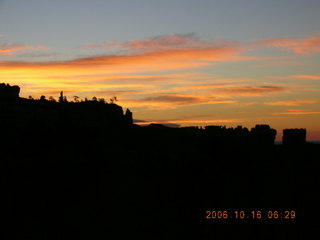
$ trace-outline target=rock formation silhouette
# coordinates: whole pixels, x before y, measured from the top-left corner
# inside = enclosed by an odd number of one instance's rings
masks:
[[[267,125],[257,125],[250,130],[244,127],[228,128],[224,126],[190,127],[172,128],[156,123],[143,128],[132,123],[132,113],[128,108],[124,113],[121,106],[96,100],[91,101],[67,102],[62,91],[58,101],[48,100],[44,97],[40,100],[19,98],[19,87],[0,83],[0,164],[2,200],[1,216],[5,219],[2,229],[15,229],[11,234],[13,239],[87,239],[248,239],[272,239],[278,235],[292,240],[301,238],[301,226],[305,218],[311,220],[313,215],[318,217],[318,189],[319,177],[317,165],[320,152],[319,144],[305,143],[306,129],[284,129],[284,145],[274,145],[276,131]],[[206,211],[228,211],[229,214],[244,210],[249,218],[252,211],[262,211],[263,219],[207,219]],[[286,211],[295,211],[297,219],[267,219],[268,211]],[[295,147],[286,147],[293,142]],[[310,226],[318,224],[310,222]]]
[[[283,131],[283,135],[282,142],[284,145],[302,145],[306,143],[306,129],[284,129]]]
[[[255,144],[269,145],[273,145],[276,135],[277,131],[275,129],[271,129],[269,125],[256,125],[255,128],[251,129],[251,132],[250,132],[253,139],[252,139]]]
[[[18,86],[10,86],[9,84],[1,83],[0,86],[0,101],[12,101],[17,100],[19,99],[20,87]]]
[[[124,115],[122,107],[114,103],[110,104],[104,102],[98,101],[68,102],[62,91],[60,92],[59,102],[48,100],[42,95],[39,100],[22,98],[19,98],[20,87],[16,86],[11,86],[8,84],[0,84],[0,102],[2,102],[0,109],[0,111],[3,115],[0,121],[4,121],[8,124],[15,124],[21,127],[40,126],[55,126],[67,124],[74,127],[86,127],[99,126],[102,128],[109,128],[129,126],[133,124],[132,113],[128,108]]]

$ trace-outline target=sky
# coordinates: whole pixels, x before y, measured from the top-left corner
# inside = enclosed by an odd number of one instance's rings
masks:
[[[116,96],[118,100],[117,104],[132,111],[137,124],[161,123],[173,126],[195,126],[218,125],[233,127],[241,125],[250,129],[257,124],[268,124],[277,130],[277,140],[281,140],[282,128],[306,128],[308,141],[320,139],[320,0],[223,0],[86,0],[0,0],[0,81],[14,85],[19,85],[21,89],[20,96],[38,98],[42,95],[51,96],[57,99],[62,90],[71,102],[76,95],[82,99],[95,97],[109,99]]]

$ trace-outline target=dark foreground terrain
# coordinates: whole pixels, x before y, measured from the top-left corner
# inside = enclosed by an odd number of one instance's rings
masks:
[[[3,229],[14,228],[9,234],[15,239],[207,239],[307,239],[307,234],[314,228],[319,228],[319,170],[318,166],[320,146],[292,140],[283,145],[274,145],[275,131],[267,126],[261,125],[249,131],[243,128],[229,129],[213,126],[205,129],[193,128],[168,128],[158,125],[152,125],[143,128],[132,124],[131,114],[124,115],[115,105],[106,108],[117,109],[118,114],[105,116],[97,113],[90,121],[78,110],[65,103],[56,109],[57,104],[44,101],[29,102],[23,98],[14,102],[2,101],[1,110],[0,169],[2,188],[2,199],[1,214],[5,221]],[[224,211],[224,217],[216,218],[213,212]],[[257,214],[260,210],[263,217],[253,219],[252,210]],[[97,119],[114,119],[103,125]],[[246,214],[243,218],[238,215],[242,211]],[[26,122],[25,116],[32,114]],[[46,110],[50,104],[51,111]]]

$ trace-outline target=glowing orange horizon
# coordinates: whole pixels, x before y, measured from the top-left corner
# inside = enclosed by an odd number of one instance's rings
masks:
[[[132,110],[137,118],[149,122],[153,119],[158,119],[158,123],[172,123],[168,119],[176,119],[173,123],[184,125],[228,124],[232,126],[239,123],[250,126],[261,123],[267,123],[280,130],[283,126],[290,128],[306,128],[313,132],[320,131],[317,124],[320,120],[319,73],[295,71],[277,76],[259,74],[261,70],[272,65],[257,66],[251,64],[262,64],[279,62],[279,58],[256,56],[251,52],[259,48],[272,47],[276,50],[281,49],[293,52],[296,58],[303,56],[303,58],[319,53],[320,37],[316,35],[300,39],[264,39],[247,43],[232,42],[202,41],[192,35],[169,35],[140,40],[135,40],[123,43],[117,42],[88,45],[87,50],[99,50],[103,51],[113,47],[124,50],[127,54],[102,54],[96,56],[60,61],[27,62],[14,60],[6,61],[0,61],[1,77],[3,82],[21,86],[21,97],[31,96],[38,98],[42,95],[49,95],[57,98],[62,90],[70,101],[75,95],[81,99],[94,97],[108,99],[116,95],[119,100],[119,104]],[[13,44],[1,44],[0,49],[1,58],[10,58],[22,51],[45,51],[45,47]],[[239,66],[248,67],[250,71],[245,75],[233,76],[239,71]],[[230,66],[232,70],[230,74],[226,66]],[[206,118],[197,118],[201,115],[206,115]],[[296,106],[300,109],[291,109]]]

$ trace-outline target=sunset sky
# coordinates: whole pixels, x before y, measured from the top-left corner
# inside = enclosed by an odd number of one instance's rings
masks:
[[[175,0],[0,0],[0,81],[21,87],[20,97],[32,96],[38,99],[40,95],[51,96],[57,99],[62,89],[69,100],[73,100],[73,96],[78,96],[82,99],[95,97],[109,99],[116,95],[119,105],[131,110],[137,123],[146,124],[153,122],[184,126],[224,125],[231,128],[240,125],[250,128],[257,124],[269,124],[278,131],[277,139],[281,140],[282,128],[307,128],[308,140],[320,140],[320,0],[314,0]]]

